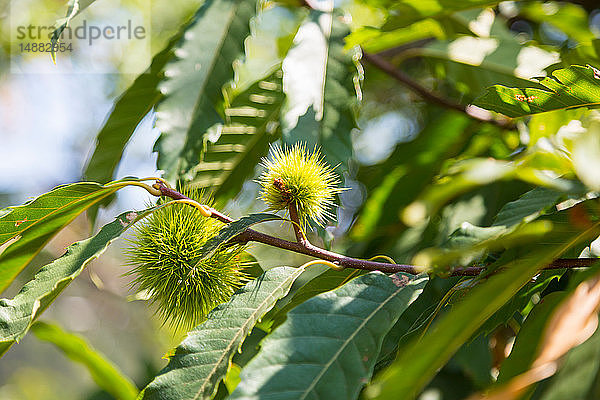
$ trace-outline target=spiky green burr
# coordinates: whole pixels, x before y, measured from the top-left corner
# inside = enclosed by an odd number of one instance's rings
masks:
[[[200,261],[202,246],[222,228],[223,224],[215,219],[202,216],[199,210],[186,204],[172,204],[158,210],[136,227],[127,252],[128,264],[136,266],[128,273],[135,277],[131,285],[139,291],[147,293],[152,304],[156,306],[157,312],[165,322],[170,322],[176,327],[190,328],[202,322],[211,309],[229,299],[236,289],[247,281],[247,277],[240,262],[240,255],[243,251],[243,246],[234,244],[220,247],[211,257]],[[202,204],[208,204],[201,194],[189,191],[186,195]]]
[[[327,220],[336,218],[331,211],[334,206],[335,195],[344,190],[338,187],[339,183],[338,177],[330,166],[324,161],[322,156],[316,148],[310,152],[303,143],[298,143],[290,147],[272,147],[268,158],[264,159],[261,164],[266,170],[258,179],[258,183],[262,186],[260,197],[272,211],[289,210],[290,204],[295,204],[298,211],[299,218],[302,225],[311,220],[322,226]]]

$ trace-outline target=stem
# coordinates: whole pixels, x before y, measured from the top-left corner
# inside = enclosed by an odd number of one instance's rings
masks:
[[[403,85],[407,87],[423,99],[431,103],[436,104],[442,107],[458,111],[465,114],[474,119],[483,122],[491,123],[504,128],[514,128],[512,122],[505,120],[500,120],[494,119],[480,113],[469,107],[465,107],[460,104],[442,97],[426,88],[415,81],[409,76],[381,57],[377,55],[363,52],[363,58],[371,64],[395,79]]]
[[[257,242],[325,260],[333,263],[338,266],[372,271],[376,270],[388,273],[402,272],[415,275],[426,272],[426,268],[412,265],[385,263],[353,258],[323,249],[311,244],[308,240],[295,242],[285,240],[259,232],[249,228],[232,239],[232,242],[240,243]],[[547,270],[569,268],[588,267],[600,260],[596,258],[579,258],[575,259],[557,259],[542,269]],[[166,187],[163,183],[158,182],[153,186],[160,191],[162,195],[176,200],[190,199],[174,189]],[[449,276],[476,276],[485,270],[485,267],[466,267],[453,270]],[[233,222],[233,219],[208,206],[211,213],[211,217],[225,223]],[[294,205],[295,218],[292,212],[292,207],[290,207],[290,220],[297,218],[297,210]],[[298,240],[298,234],[295,227],[296,237]],[[300,234],[304,237],[303,233],[300,228]]]
[[[305,246],[310,245],[310,243],[306,237],[303,231],[301,226],[296,203],[292,202],[288,207],[290,218],[296,238],[297,242]]]

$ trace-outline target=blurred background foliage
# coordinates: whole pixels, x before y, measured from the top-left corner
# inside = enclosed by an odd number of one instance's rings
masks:
[[[244,172],[233,176],[226,167],[213,171],[211,163],[222,161],[213,143],[204,142],[205,147],[186,162],[197,167],[181,175],[179,169],[159,167],[178,179],[187,179],[198,187],[219,186],[218,198],[233,217],[264,209],[257,200],[256,161],[266,152],[268,141],[319,143],[349,189],[341,195],[336,224],[315,231],[315,241],[351,256],[366,258],[384,253],[400,263],[409,262],[423,249],[443,245],[451,233],[466,225],[490,226],[502,207],[535,187],[535,182],[517,177],[474,184],[439,201],[425,191],[437,178],[461,168],[461,162],[472,158],[510,160],[525,156],[535,166],[537,149],[563,128],[563,135],[582,126],[577,121],[598,119],[593,110],[556,111],[516,122],[516,129],[507,129],[428,102],[368,62],[359,63],[355,46],[382,57],[406,74],[414,83],[464,108],[492,85],[541,87],[529,80],[575,64],[600,66],[600,8],[596,1],[458,2],[442,10],[420,8],[411,0],[344,0],[334,3],[338,12],[327,47],[318,33],[318,14],[291,0],[269,4],[250,29],[252,36],[245,41],[246,56],[234,65],[235,81],[224,89],[226,124],[218,125],[222,139],[240,126],[261,133],[261,142],[234,143],[245,148],[257,149],[234,166]],[[46,54],[15,59],[23,73],[11,74],[9,59],[10,38],[9,1],[0,1],[0,120],[2,124],[0,154],[0,207],[18,204],[57,185],[83,179],[85,167],[94,150],[94,139],[103,126],[116,98],[133,83],[137,76],[118,73],[125,63],[136,63],[125,54],[106,58],[111,74],[87,74],[60,70]],[[122,241],[89,266],[44,315],[44,320],[55,321],[67,330],[81,335],[143,388],[164,365],[160,358],[180,341],[183,334],[162,326],[145,304],[130,294],[121,259]],[[0,399],[65,399],[102,399],[111,397],[97,388],[85,368],[73,363],[51,345],[31,335],[12,348],[0,365]],[[507,345],[533,304],[527,288],[521,303],[492,318],[436,375],[421,399],[460,399],[494,382]],[[115,10],[151,7],[151,54],[158,54],[203,3],[193,0],[115,1],[101,0],[86,9],[86,17],[107,21]],[[115,171],[102,170],[114,177],[157,175],[157,155],[151,151],[159,134],[169,130],[151,110],[136,128]],[[441,317],[451,306],[435,310],[435,304],[455,302],[456,279],[433,279],[419,299],[384,340],[384,349],[393,355],[398,338],[420,334],[424,316]],[[65,247],[96,228],[81,216],[52,240],[2,296],[11,297],[43,265],[62,254]],[[283,85],[285,96],[274,94],[273,106],[258,120],[233,112],[248,103],[259,81]],[[65,2],[54,0],[20,0],[19,8],[29,13],[32,23],[45,25],[65,15]],[[149,197],[131,189],[118,194],[116,203],[100,211],[96,227],[110,220],[123,209],[143,208]],[[281,251],[256,244],[250,249],[264,270],[282,264]],[[434,211],[429,219],[407,217],[407,207],[424,198]],[[338,63],[331,67],[342,86],[324,76],[325,94],[313,84],[315,74],[324,74],[323,59]],[[534,293],[565,287],[558,274],[547,273]],[[577,168],[558,159],[556,171],[578,175]],[[285,265],[301,265],[307,258],[286,252]],[[306,2],[314,9],[326,6],[325,2]],[[375,371],[390,363],[382,356]],[[178,106],[165,102],[158,106],[168,110]],[[273,223],[266,231],[280,230],[280,223]]]

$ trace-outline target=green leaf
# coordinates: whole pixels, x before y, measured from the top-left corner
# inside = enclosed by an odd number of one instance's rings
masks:
[[[51,57],[53,62],[56,63],[56,57],[55,46],[59,41],[60,37],[63,32],[67,27],[72,19],[93,3],[96,0],[69,0],[67,12],[64,18],[57,20],[55,25],[55,29],[52,34],[51,39]]]
[[[205,135],[213,125],[223,123],[222,115],[223,99],[221,90],[224,84],[233,78],[232,62],[242,53],[243,42],[249,32],[249,20],[256,14],[257,3],[253,0],[208,0],[197,13],[191,25],[186,31],[181,42],[174,51],[177,58],[166,65],[165,70],[166,80],[161,83],[160,90],[164,97],[157,106],[157,127],[162,133],[154,146],[158,154],[157,168],[165,171],[165,176],[169,179],[183,178],[198,163],[200,155],[204,148]]]
[[[228,123],[218,129],[219,136],[216,142],[206,141],[201,160],[193,169],[196,178],[189,185],[198,188],[205,188],[212,189],[212,194],[217,200],[226,201],[235,196],[239,191],[246,179],[253,174],[258,161],[268,152],[269,144],[280,137],[279,121],[280,111],[284,100],[282,76],[282,70],[278,69],[268,76],[254,84],[234,98],[231,104],[225,111]]]
[[[256,213],[243,217],[228,224],[220,230],[218,234],[207,242],[203,247],[203,255],[202,259],[208,258],[212,256],[219,246],[225,243],[250,227],[256,224],[268,221],[281,220],[282,218],[274,214],[262,213]]]
[[[148,399],[210,399],[214,394],[220,381],[227,372],[231,359],[254,326],[266,312],[270,310],[278,299],[286,295],[294,281],[305,270],[302,268],[278,267],[268,271],[261,277],[250,282],[233,296],[230,301],[217,307],[208,315],[207,320],[189,333],[187,337],[176,349],[167,366],[143,391],[139,398]]]
[[[6,289],[13,280],[54,235],[68,224],[79,214],[117,191],[119,186],[103,186],[97,183],[81,182],[69,185],[60,186],[23,205],[9,208],[0,217],[0,292]]]
[[[367,26],[353,32],[346,37],[346,48],[360,45],[365,52],[376,53],[408,43],[433,37],[441,40],[447,38],[442,25],[438,21],[431,19],[426,19],[414,23],[409,26],[399,29],[391,31],[381,31],[380,29]]]
[[[504,114],[510,117],[518,117],[561,109],[568,109],[581,107],[596,108],[600,103],[600,71],[590,66],[585,67],[574,65],[567,68],[553,71],[552,76],[544,78],[539,82],[547,89],[543,90],[534,88],[512,88],[496,85],[488,89],[484,95],[472,103],[477,106]]]
[[[542,153],[527,153],[513,161],[498,160],[490,158],[471,158],[455,164],[448,172],[450,176],[446,176],[435,184],[430,186],[421,194],[420,199],[408,206],[404,211],[402,217],[406,224],[413,226],[423,221],[426,217],[434,214],[447,202],[461,194],[496,181],[509,180],[520,180],[536,186],[540,186],[567,193],[581,193],[582,185],[577,181],[561,177],[555,178],[546,172],[552,168],[541,165],[527,165],[527,163],[537,155]]]
[[[519,15],[525,18],[529,21],[533,21],[542,24],[548,24],[558,29],[573,39],[580,43],[589,43],[596,37],[590,29],[589,18],[588,12],[582,7],[576,4],[564,3],[554,3],[552,12],[549,12],[548,8],[545,9],[543,3],[533,2],[524,2],[520,8]],[[569,43],[569,47],[573,46]]]
[[[174,55],[174,46],[179,42],[185,31],[187,25],[181,31],[174,35],[164,49],[154,56],[150,67],[136,78],[129,88],[117,99],[109,116],[97,136],[94,151],[87,164],[84,175],[87,179],[103,183],[112,180],[116,169],[121,159],[126,145],[140,122],[151,110],[162,96],[158,89],[158,85],[164,77],[164,69],[167,63]]]
[[[385,31],[402,28],[420,20],[431,17],[436,18],[443,17],[455,12],[495,5],[501,1],[495,0],[397,0],[395,1],[389,1],[389,10],[390,16],[382,28]],[[369,0],[376,3],[378,0]]]
[[[477,334],[482,333],[485,335],[493,335],[494,331],[501,325],[505,326],[509,324],[518,325],[522,324],[525,318],[529,318],[529,314],[533,305],[531,300],[535,296],[541,296],[546,289],[554,280],[557,285],[561,277],[564,273],[565,269],[558,269],[554,270],[544,270],[539,272],[536,277],[525,285],[506,303],[478,329]]]
[[[414,399],[417,395],[436,373],[451,357],[477,330],[483,323],[499,309],[535,275],[539,269],[558,257],[570,248],[595,238],[599,232],[599,224],[597,223],[584,230],[565,224],[557,223],[552,232],[540,240],[538,247],[532,246],[527,249],[528,255],[509,262],[503,266],[503,271],[491,276],[477,287],[448,313],[442,317],[420,341],[414,341],[406,347],[406,351],[386,370],[376,378],[365,393],[368,399]]]
[[[291,59],[290,63],[296,61],[299,69],[305,63],[310,63],[313,68],[318,64],[323,75],[316,78],[324,82],[319,86],[319,93],[310,93],[320,103],[311,105],[303,116],[299,117],[294,127],[285,131],[283,138],[285,143],[291,144],[302,141],[310,148],[317,146],[321,149],[326,161],[333,166],[341,166],[337,169],[339,173],[348,170],[348,161],[353,155],[351,136],[352,131],[357,128],[356,115],[356,108],[361,97],[360,86],[362,79],[362,69],[358,63],[360,52],[356,49],[349,51],[344,51],[344,37],[349,33],[349,29],[338,15],[312,10],[309,23],[320,23],[327,47],[322,57],[308,60]],[[295,107],[296,94],[289,94],[290,107]],[[305,80],[307,76],[296,75]],[[294,79],[293,74],[289,73],[290,79]],[[298,81],[295,85],[303,86]],[[297,53],[296,58],[303,57]],[[313,75],[307,78],[314,79]]]
[[[369,380],[384,336],[407,307],[418,297],[427,281],[427,277],[397,274],[390,277],[378,272],[372,272],[354,279],[336,290],[316,296],[289,312],[286,321],[263,340],[259,354],[245,366],[241,374],[241,381],[229,399],[317,399],[356,399],[362,386]]]
[[[134,400],[139,392],[133,382],[127,377],[111,362],[91,347],[84,338],[64,331],[57,325],[38,321],[30,327],[32,331],[38,339],[52,343],[73,361],[83,364],[87,368],[96,384],[116,399],[121,400]]]
[[[250,23],[251,34],[244,42],[245,54],[244,58],[234,63],[235,80],[225,87],[225,115],[226,123],[208,132],[200,162],[193,170],[194,178],[190,185],[195,187],[211,189],[213,195],[217,201],[226,202],[237,194],[245,180],[254,172],[256,164],[267,152],[270,143],[280,138],[280,113],[284,100],[281,64],[293,43],[293,39],[306,15],[305,9],[274,6],[260,12]]]
[[[500,210],[495,219],[493,226],[498,226],[511,227],[524,221],[529,222],[538,217],[565,198],[565,194],[551,189],[538,187],[526,193],[518,199],[508,203]]]
[[[151,212],[152,208],[138,213],[132,211],[121,214],[112,222],[106,225],[94,236],[85,240],[70,245],[64,255],[41,269],[32,280],[27,283],[13,299],[0,299],[0,355],[4,354],[12,344],[19,341],[27,332],[36,319],[65,288],[72,281],[80,274],[88,263],[99,256],[113,240],[117,238],[134,223]]]
[[[504,35],[500,37],[493,36],[488,38],[466,36],[450,41],[439,41],[410,53],[411,57],[422,57],[430,64],[435,76],[444,81],[454,85],[461,94],[463,103],[472,101],[489,87],[495,84],[509,86],[536,86],[539,90],[544,87],[531,82],[528,70],[519,71],[519,61],[527,51],[513,36]],[[552,58],[548,57],[548,64],[552,64]],[[539,52],[543,51],[535,48]]]
[[[288,312],[297,306],[314,297],[322,293],[333,290],[355,278],[368,272],[367,271],[347,268],[340,270],[329,269],[315,277],[295,291],[289,300],[283,299],[284,304],[276,306],[265,318],[269,330],[273,329],[285,321]]]

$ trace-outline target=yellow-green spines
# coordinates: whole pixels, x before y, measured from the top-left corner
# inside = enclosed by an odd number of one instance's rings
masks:
[[[156,211],[136,228],[127,253],[129,264],[136,266],[128,273],[135,276],[132,286],[141,291],[147,292],[152,303],[156,305],[158,314],[178,327],[190,328],[203,321],[208,312],[216,306],[228,300],[237,288],[243,285],[247,280],[240,262],[240,255],[244,246],[236,245],[221,246],[213,256],[200,261],[202,246],[222,228],[223,224],[215,219],[202,216],[199,210],[186,204],[172,204]],[[201,195],[194,193],[186,193],[187,196],[201,203],[206,204]]]
[[[259,177],[258,182],[262,187],[260,198],[266,202],[270,210],[276,211],[287,210],[291,204],[295,203],[298,210],[298,215],[303,226],[309,218],[321,226],[328,219],[334,219],[334,215],[330,211],[334,204],[335,195],[341,191],[337,186],[340,182],[331,167],[327,165],[316,148],[309,152],[304,144],[296,144],[290,147],[272,147],[269,158],[263,160],[262,165],[267,170]]]

